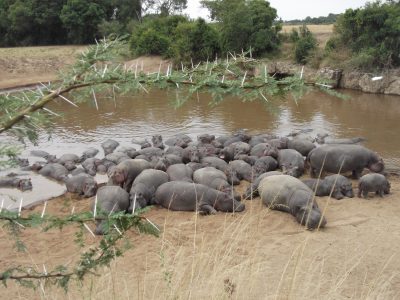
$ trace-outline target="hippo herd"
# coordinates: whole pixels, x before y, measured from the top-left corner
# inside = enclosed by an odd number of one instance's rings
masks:
[[[390,184],[384,175],[384,164],[382,159],[374,152],[358,144],[362,139],[358,138],[333,140],[322,136],[312,139],[302,133],[281,137],[269,134],[249,135],[245,130],[240,130],[230,135],[217,137],[209,134],[198,135],[196,142],[186,134],[178,134],[164,141],[161,135],[154,135],[150,141],[136,139],[131,142],[140,145],[140,150],[133,147],[121,147],[118,142],[110,139],[100,144],[104,152],[104,159],[95,158],[100,151],[95,148],[89,148],[80,156],[73,154],[65,154],[58,158],[44,151],[32,151],[31,155],[45,158],[45,162],[36,162],[21,169],[36,171],[40,174],[65,183],[68,191],[87,197],[96,197],[94,210],[99,209],[108,213],[122,211],[130,213],[150,205],[159,205],[171,210],[184,211],[196,211],[202,214],[214,214],[218,211],[225,212],[242,212],[245,208],[244,199],[252,199],[258,195],[267,207],[292,214],[299,223],[310,229],[325,227],[326,221],[315,200],[315,196],[329,196],[335,199],[354,196],[352,184],[348,178],[342,175],[351,174],[352,178],[359,179],[358,196],[368,197],[369,191],[381,196],[390,192]],[[25,190],[32,189],[32,185],[25,179],[22,183],[16,176],[0,178],[0,187],[15,187]],[[97,173],[108,175],[108,184],[99,188],[93,176]],[[242,179],[251,183],[243,195],[236,192],[232,186],[239,184]],[[96,234],[104,234],[104,227],[102,221],[97,221]],[[299,179],[309,168],[312,179]],[[370,173],[361,177],[364,168],[370,169]],[[334,175],[325,176],[326,172]]]

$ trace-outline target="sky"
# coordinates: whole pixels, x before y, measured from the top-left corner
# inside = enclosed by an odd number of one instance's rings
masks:
[[[284,20],[303,19],[308,16],[313,17],[326,16],[330,13],[343,13],[348,8],[358,8],[364,6],[369,0],[296,0],[269,0],[271,6],[277,9],[278,16]],[[201,17],[207,19],[208,19],[208,10],[200,7],[200,0],[188,0],[188,7],[185,12],[193,18]]]

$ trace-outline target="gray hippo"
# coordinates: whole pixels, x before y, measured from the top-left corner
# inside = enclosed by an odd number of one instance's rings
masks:
[[[203,157],[201,160],[201,164],[205,167],[213,167],[221,171],[225,172],[226,168],[228,167],[228,163],[222,159],[217,157],[213,157],[209,156],[210,157]]]
[[[221,158],[228,162],[237,159],[239,155],[245,155],[249,154],[250,150],[250,145],[244,142],[238,141],[240,142],[235,142],[230,144],[222,149],[220,153],[220,158]]]
[[[70,177],[65,180],[66,187],[68,192],[73,193],[77,193],[80,195],[82,195],[87,198],[96,195],[97,189],[97,183],[92,176],[91,176],[87,174],[81,174],[74,176]]]
[[[110,214],[114,212],[119,212],[128,210],[129,204],[129,193],[125,191],[125,190],[118,186],[104,186],[98,189],[96,198],[92,202],[92,211],[96,210],[96,216],[102,217],[106,217]],[[95,234],[100,235],[107,233],[107,228],[105,228],[107,222],[103,220],[96,220],[96,227]],[[96,199],[97,199],[97,206],[96,203]]]
[[[183,155],[183,150],[185,150],[181,147],[179,146],[171,146],[169,147],[164,151],[165,155],[172,154],[182,157]]]
[[[300,153],[293,149],[283,149],[279,151],[278,158],[278,162],[279,166],[282,170],[283,173],[297,178],[303,175],[304,173],[304,159],[302,155]]]
[[[234,199],[229,195],[211,188],[204,185],[179,181],[174,181],[172,182],[164,183],[157,189],[155,199],[156,199],[156,203],[170,210],[183,211],[198,211],[203,214],[214,214],[218,211],[227,212],[240,212],[245,209],[245,205]]]
[[[134,158],[139,155],[139,153],[136,149],[136,148],[128,146],[121,146],[116,150],[117,154],[118,152],[126,154],[128,157],[133,159]]]
[[[120,144],[116,141],[111,139],[109,139],[107,140],[101,144],[102,149],[103,148],[105,156],[113,152],[119,145]]]
[[[150,160],[154,157],[159,157],[163,156],[164,153],[162,149],[155,147],[148,147],[143,149],[142,149],[138,151],[139,155],[143,155],[149,160]]]
[[[241,154],[236,157],[237,160],[242,160],[251,165],[251,166],[255,166],[254,165],[259,158],[260,157],[254,156],[252,156]]]
[[[165,148],[165,145],[163,144],[163,140],[161,135],[157,134],[152,136],[152,143],[153,147],[163,149]]]
[[[98,154],[99,150],[95,148],[91,147],[89,148],[83,152],[83,153],[80,158],[81,163],[82,162],[89,158],[93,158],[94,157]]]
[[[283,175],[283,173],[279,171],[270,171],[259,175],[251,184],[246,190],[244,194],[242,196],[243,199],[253,199],[253,197],[255,197],[259,196],[258,188],[260,181],[266,177],[276,175]]]
[[[179,146],[183,148],[186,148],[190,142],[191,143],[193,141],[190,137],[185,134],[178,134],[170,138],[165,141],[165,144],[169,146]]]
[[[313,198],[314,194],[312,190],[298,179],[288,175],[274,175],[263,178],[258,186],[258,190],[263,203],[269,208],[287,212],[293,215],[300,224],[304,225],[310,230],[326,226],[326,219],[321,214],[321,212]]]
[[[198,136],[197,135],[197,139],[199,143],[204,144],[209,144],[213,142],[215,140],[215,136],[214,135],[206,134],[202,134]]]
[[[94,176],[96,175],[98,164],[99,166],[102,162],[103,161],[99,159],[92,157],[94,158],[88,158],[84,161],[81,164],[83,168],[89,175]]]
[[[144,148],[152,147],[151,143],[146,139],[141,139],[133,138],[131,142],[133,143],[141,146],[141,149],[146,149]]]
[[[133,207],[135,204],[135,210],[138,208],[143,208],[154,203],[155,192],[160,185],[169,181],[169,178],[167,173],[160,170],[146,169],[141,172],[134,180],[130,192],[130,204],[128,212],[133,212]],[[134,202],[136,197],[136,203]]]
[[[331,195],[334,198],[338,200],[342,199],[345,197],[354,198],[354,194],[351,181],[347,178],[342,175],[336,174],[335,175],[327,176],[323,179],[305,179],[301,181],[304,183],[314,191],[315,191],[316,196],[327,196]]]
[[[70,172],[71,175],[74,176],[81,174],[87,174],[85,169],[81,168],[83,167],[79,167]]]
[[[201,163],[194,162],[190,162],[185,165],[189,167],[193,170],[193,172],[204,167],[203,166]]]
[[[193,182],[193,169],[190,167],[184,164],[175,164],[170,166],[169,166],[166,172],[168,174],[170,182],[171,181],[180,181]]]
[[[125,191],[130,192],[132,184],[134,180],[143,170],[152,168],[149,162],[145,160],[139,159],[128,159],[130,160],[125,160],[114,167],[112,169],[108,174],[110,179],[108,185],[117,185],[122,187]]]
[[[193,174],[193,181],[196,183],[205,185],[217,190],[230,194],[233,193],[236,200],[240,201],[241,199],[240,195],[235,192],[232,185],[228,181],[226,174],[220,170],[213,167],[206,167],[196,170]]]
[[[57,158],[55,157],[57,156],[51,155],[47,152],[42,150],[32,150],[30,153],[32,156],[39,157],[43,158],[47,160],[47,162],[56,162]]]
[[[289,149],[293,149],[297,151],[301,154],[306,157],[309,153],[311,151],[315,148],[316,148],[315,144],[313,143],[307,139],[298,138],[294,138],[296,139],[289,140],[287,144],[287,148]]]
[[[389,194],[391,186],[389,182],[385,176],[381,174],[374,173],[370,173],[365,175],[360,178],[358,186],[358,197],[362,198],[361,197],[361,195],[365,198],[367,198],[369,192],[374,192],[382,197],[383,197],[384,194]]]
[[[122,152],[120,152],[116,151],[116,152],[111,153],[105,156],[105,159],[114,163],[114,164],[118,164],[123,161],[126,160],[131,159],[126,153]]]
[[[330,138],[329,139],[328,134],[317,134],[316,142],[319,144],[357,144],[366,140],[366,139],[362,137],[348,138]]]
[[[234,179],[235,175],[239,181],[241,180],[245,180],[251,183],[254,177],[254,172],[252,166],[242,160],[234,160],[229,163],[229,167],[230,166],[232,170],[230,172],[226,171],[229,180],[230,175],[232,177],[229,181],[233,183],[237,182],[235,178]]]
[[[255,178],[262,174],[267,172],[276,170],[278,167],[278,163],[275,159],[270,156],[264,156],[259,158],[254,162],[253,169],[254,174],[253,177]]]
[[[197,146],[187,146],[183,151],[182,155],[182,159],[183,163],[195,162],[198,163],[200,162],[201,156],[199,149],[198,150]]]
[[[249,143],[250,146],[253,147],[258,144],[262,143],[266,143],[271,140],[274,139],[278,138],[277,137],[276,135],[266,134],[260,134],[252,136],[248,143]]]
[[[60,181],[64,181],[66,180],[68,175],[68,171],[63,165],[56,163],[49,163],[44,166],[40,169],[38,173],[43,176],[49,177]]]
[[[22,191],[32,190],[32,183],[30,178],[28,179],[19,178],[14,176],[6,176],[4,177],[0,177],[0,187],[5,188],[16,188],[21,190]]]
[[[170,165],[183,163],[182,161],[182,157],[174,154],[167,154],[164,156],[166,165],[168,168]]]
[[[307,157],[307,161],[310,165],[311,169],[310,175],[315,178],[321,171],[325,171],[336,174],[351,171],[354,179],[358,179],[360,176],[364,168],[367,168],[374,172],[379,173],[384,170],[384,164],[382,158],[380,157],[374,152],[360,145],[324,145],[311,151]]]
[[[278,149],[274,146],[268,143],[261,143],[256,145],[251,149],[250,154],[252,156],[262,157],[263,156],[271,156],[275,158],[279,157],[278,156]]]

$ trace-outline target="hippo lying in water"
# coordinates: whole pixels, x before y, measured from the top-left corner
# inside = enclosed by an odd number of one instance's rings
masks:
[[[163,183],[156,191],[155,199],[156,203],[171,210],[182,211],[198,211],[203,214],[214,214],[218,211],[227,212],[240,212],[245,209],[245,205],[234,199],[229,195],[211,188],[204,185],[178,181]]]
[[[24,179],[13,176],[7,176],[3,177],[0,177],[0,187],[5,188],[17,188],[21,190],[22,191],[32,190],[32,186],[31,179]]]
[[[313,198],[314,194],[312,190],[298,179],[289,175],[274,175],[263,178],[259,185],[258,190],[263,203],[269,208],[287,212],[293,215],[300,224],[304,225],[310,230],[326,226],[326,221]]]

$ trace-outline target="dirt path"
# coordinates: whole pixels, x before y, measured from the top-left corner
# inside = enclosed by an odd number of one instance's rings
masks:
[[[397,248],[400,243],[400,179],[392,176],[392,193],[384,198],[331,200],[326,197],[317,199],[321,208],[326,209],[327,227],[319,232],[306,231],[288,214],[266,209],[258,199],[246,202],[246,211],[235,215],[222,213],[204,217],[188,212],[171,212],[156,206],[145,215],[162,228],[162,235],[158,238],[133,232],[128,233],[128,239],[133,247],[122,257],[115,260],[110,269],[105,268],[97,271],[102,276],[88,278],[82,287],[72,285],[67,296],[60,290],[50,287],[45,288],[46,298],[53,299],[76,298],[81,299],[288,299],[398,299],[400,288],[400,253]],[[13,250],[13,241],[2,229],[1,236],[0,271],[11,265],[35,265],[41,270],[44,264],[48,270],[60,264],[71,264],[78,259],[81,251],[73,242],[76,229],[69,227],[61,231],[53,230],[47,233],[41,233],[37,230],[25,230],[21,237],[30,252],[23,254]],[[47,212],[53,214],[69,214],[74,205],[77,211],[88,209],[89,200],[78,200],[68,196],[48,202]],[[42,290],[32,291],[10,283],[8,288],[2,288],[3,299],[24,298],[45,298]],[[87,233],[86,238],[88,248],[97,241]],[[243,191],[248,184],[242,183],[238,190]],[[42,205],[33,210],[41,213]]]

